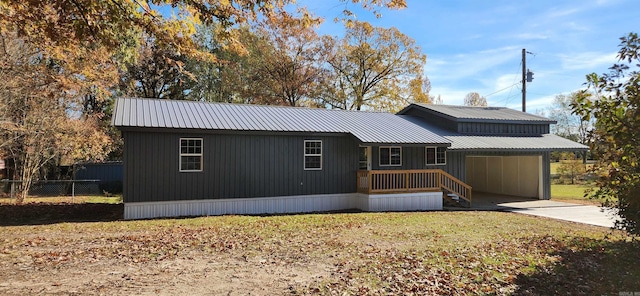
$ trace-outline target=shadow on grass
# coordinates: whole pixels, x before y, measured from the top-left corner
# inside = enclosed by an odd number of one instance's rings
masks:
[[[42,225],[67,222],[101,222],[122,220],[124,212],[124,204],[88,203],[80,203],[76,204],[64,203],[27,203],[18,205],[14,204],[6,204],[0,205],[0,226],[38,225]]]
[[[631,292],[631,296],[640,294],[640,269],[638,265],[640,261],[640,240],[616,241],[600,240],[585,238],[576,238],[564,247],[549,254],[559,259],[555,264],[544,266],[538,266],[532,274],[520,275],[515,282],[520,288],[513,295],[628,295],[623,292]]]

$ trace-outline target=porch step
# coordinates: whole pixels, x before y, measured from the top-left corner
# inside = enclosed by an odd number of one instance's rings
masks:
[[[470,206],[468,202],[457,195],[453,193],[447,193],[443,192],[443,198],[445,206],[458,207],[468,207]]]

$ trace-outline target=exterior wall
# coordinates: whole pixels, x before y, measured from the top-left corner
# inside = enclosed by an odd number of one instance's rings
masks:
[[[549,124],[520,124],[498,123],[467,122],[466,122],[458,123],[458,132],[464,134],[502,135],[534,135],[549,134]]]
[[[402,166],[381,166],[379,163],[379,146],[372,146],[372,170],[399,170],[422,169],[440,169],[447,170],[447,165],[426,165],[426,155],[425,146],[408,146],[402,147]],[[447,152],[447,164],[449,164],[449,152]]]
[[[426,165],[426,152],[424,146],[416,146],[402,147],[402,166],[379,166],[379,146],[372,146],[372,170],[399,170],[422,169],[441,169],[464,182],[465,172],[465,155],[451,151],[446,151],[446,164],[442,165]]]
[[[124,219],[140,219],[162,217],[198,216],[235,214],[297,213],[357,209],[368,211],[405,211],[428,210],[442,210],[442,192],[426,192],[424,193],[410,193],[375,195],[370,195],[355,193],[319,195],[285,196],[281,197],[249,198],[243,198],[208,200],[182,200],[170,201],[125,203]]]
[[[358,165],[358,144],[353,137],[346,135],[321,135],[313,136],[281,134],[277,135],[195,133],[191,132],[179,133],[125,131],[124,172],[124,203],[139,202],[223,199],[322,194],[352,193],[357,191],[356,173]],[[179,172],[179,141],[180,137],[203,138],[203,172]],[[322,140],[322,170],[304,170],[304,140]]]

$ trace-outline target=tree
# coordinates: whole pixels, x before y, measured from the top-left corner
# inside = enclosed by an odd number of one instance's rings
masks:
[[[438,95],[433,102],[433,104],[438,104],[440,105],[444,104],[443,99],[442,101],[441,95]]]
[[[268,41],[273,47],[263,51],[259,67],[259,73],[265,88],[274,99],[272,103],[284,105],[297,106],[301,105],[304,100],[308,101],[316,95],[319,83],[322,79],[324,72],[320,65],[324,64],[325,56],[320,39],[313,28],[297,19],[284,16],[268,22],[268,26],[258,30],[259,34]],[[320,24],[322,19],[315,19],[314,24]]]
[[[560,158],[562,161],[557,170],[561,180],[569,180],[570,184],[575,184],[579,176],[583,175],[586,171],[586,165],[582,163],[579,159],[577,159],[575,154],[571,152],[561,152]]]
[[[426,57],[412,39],[395,28],[386,29],[372,26],[366,22],[354,21],[351,26],[347,27],[345,37],[339,40],[329,37],[325,37],[325,43],[329,52],[328,62],[330,75],[325,84],[324,102],[334,108],[360,110],[364,107],[380,110],[387,110],[403,106],[422,94],[423,72],[423,67],[426,61]]]
[[[604,199],[604,205],[616,208],[618,213],[622,219],[616,223],[616,227],[626,229],[633,234],[640,234],[640,193],[640,137],[638,133],[640,129],[640,65],[640,39],[636,33],[631,33],[621,39],[620,48],[618,52],[619,63],[615,64],[610,68],[610,72],[602,75],[591,74],[587,76],[587,89],[582,91],[580,96],[571,105],[574,111],[586,121],[595,119],[594,126],[589,135],[591,149],[597,160],[593,170],[597,177],[596,182],[597,189],[588,193],[591,197]]]
[[[579,92],[574,92],[567,96],[563,95],[557,95],[551,105],[547,110],[547,116],[551,119],[557,122],[551,129],[552,133],[560,136],[583,144],[587,144],[587,131],[591,128],[592,122],[582,120],[582,117],[574,113],[571,106],[577,99],[577,97],[581,95]]]
[[[487,101],[485,97],[480,96],[480,94],[476,92],[470,92],[465,96],[464,103],[465,106],[487,106]]]
[[[74,78],[78,73],[72,72],[73,68],[64,68],[65,64],[55,60],[43,53],[37,47],[10,33],[2,33],[0,39],[0,154],[8,157],[13,160],[13,178],[23,180],[18,185],[18,202],[22,202],[26,196],[32,183],[38,176],[40,169],[52,160],[63,157],[75,160],[103,159],[111,150],[111,140],[101,127],[100,113],[86,114],[82,113],[84,85],[74,83]]]
[[[167,1],[114,0],[110,1],[76,0],[27,1],[0,0],[0,31],[2,42],[0,104],[1,115],[0,120],[1,154],[7,154],[15,160],[16,171],[24,181],[22,191],[25,195],[31,182],[37,175],[38,168],[51,159],[62,155],[99,159],[110,149],[110,141],[102,136],[106,128],[103,124],[109,101],[119,80],[119,71],[123,65],[138,65],[138,48],[142,40],[152,41],[157,58],[164,53],[170,53],[165,69],[182,70],[179,58],[183,57],[200,61],[218,61],[215,52],[203,51],[192,37],[198,24],[218,24],[217,29],[212,33],[214,39],[223,41],[224,49],[243,54],[246,50],[240,41],[238,27],[251,22],[261,22],[285,15],[289,15],[291,0]],[[404,0],[351,0],[376,14],[379,7],[402,8],[406,6]],[[134,77],[128,85],[133,93],[144,93],[150,90],[153,95],[163,96],[165,91],[161,85],[167,78],[155,79],[153,85],[143,91],[137,88],[146,80]],[[302,7],[293,17],[304,23],[310,21],[309,15]],[[170,7],[177,17],[165,17],[160,13],[160,9]],[[91,141],[77,142],[80,136],[92,136]]]
[[[255,47],[263,47],[261,38],[251,31],[248,26],[244,25],[234,29],[234,34],[244,46],[246,51],[240,52],[230,49],[230,41],[215,39],[215,33],[218,29],[216,24],[209,25],[199,25],[194,38],[201,51],[207,51],[217,57],[215,61],[202,61],[195,59],[187,59],[185,69],[197,79],[187,95],[187,100],[214,102],[241,103],[250,103],[255,99],[253,94],[248,95],[247,90],[255,88],[251,75],[255,75],[256,70],[252,65],[256,64],[251,60],[256,58],[252,53],[261,51]]]
[[[579,92],[574,92],[567,96],[563,95],[557,95],[552,103],[541,116],[546,116],[555,121],[557,123],[551,126],[551,132],[557,135],[583,144],[588,145],[587,133],[591,129],[593,122],[583,120],[582,117],[574,113],[571,104],[576,101],[577,97],[581,95]],[[562,152],[552,152],[552,159],[559,160],[562,156]],[[588,152],[586,151],[582,153],[583,163],[586,162]]]
[[[141,35],[148,37],[158,49],[201,61],[216,61],[217,57],[214,52],[202,50],[193,37],[197,24],[216,25],[216,30],[212,32],[214,39],[224,41],[225,49],[241,53],[246,50],[238,37],[237,27],[253,22],[262,22],[286,15],[308,24],[314,20],[306,10],[300,6],[295,13],[291,13],[290,5],[295,4],[295,0],[238,0],[216,1],[202,0],[188,1],[178,0],[174,1],[164,0],[153,1],[123,0],[102,1],[86,0],[20,1],[0,0],[0,28],[9,32],[13,32],[38,47],[40,51],[54,60],[65,62],[65,68],[82,74],[73,78],[78,83],[82,82],[95,91],[96,100],[105,100],[111,93],[111,89],[118,81],[119,62],[135,62],[137,55],[136,51]],[[406,7],[405,0],[338,0],[346,3],[356,3],[379,16],[379,8],[400,9]],[[161,9],[170,9],[175,16],[167,17],[161,13]],[[346,8],[343,15],[348,16],[353,14]],[[82,59],[90,55],[88,60]]]
[[[142,43],[138,49],[138,57],[135,62],[127,63],[126,68],[120,76],[119,91],[128,96],[162,99],[174,99],[176,100],[185,99],[189,89],[196,81],[196,77],[188,71],[183,70],[187,60],[185,56],[181,56],[169,50],[160,48],[151,40],[144,37]]]

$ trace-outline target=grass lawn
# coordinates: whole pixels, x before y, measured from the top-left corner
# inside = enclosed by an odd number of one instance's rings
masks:
[[[354,213],[265,216],[230,216],[129,221],[48,223],[44,221],[0,228],[0,295],[45,294],[185,294],[280,295],[284,294],[355,295],[421,295],[426,294],[459,295],[469,294],[526,295],[608,295],[626,291],[640,291],[640,241],[632,239],[623,233],[598,227],[504,212],[420,212],[416,213]],[[0,218],[2,225],[16,224],[1,221],[12,209],[8,209]]]
[[[577,184],[573,185],[567,184],[551,184],[551,194],[552,200],[565,201],[575,203],[597,205],[601,205],[601,201],[597,200],[590,199],[584,196],[586,190],[593,186],[589,184]]]

